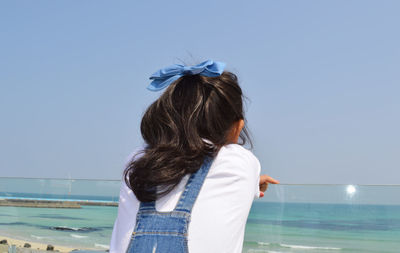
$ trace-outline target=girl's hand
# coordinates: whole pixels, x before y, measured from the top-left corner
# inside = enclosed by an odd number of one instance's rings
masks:
[[[274,179],[271,177],[267,175],[261,175],[260,178],[259,187],[260,185],[260,197],[264,197],[264,192],[266,191],[268,187],[268,183],[275,184],[279,184],[280,182],[278,180]]]

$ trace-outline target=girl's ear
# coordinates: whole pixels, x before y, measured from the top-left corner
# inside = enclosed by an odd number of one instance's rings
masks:
[[[236,134],[236,143],[237,143],[241,132],[244,126],[244,120],[242,119],[240,119],[238,123],[238,130]]]
[[[238,138],[240,134],[240,133],[242,130],[244,126],[244,121],[245,120],[241,119],[239,121],[239,129]]]
[[[242,129],[243,129],[244,125],[244,120],[242,119],[239,120],[233,123],[229,137],[228,143],[237,143]]]

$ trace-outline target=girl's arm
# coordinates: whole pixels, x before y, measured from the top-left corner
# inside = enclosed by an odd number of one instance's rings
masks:
[[[110,245],[110,253],[118,253],[125,252],[127,248],[136,222],[135,218],[138,211],[140,202],[137,199],[130,188],[126,184],[122,178],[121,183],[119,199],[118,212],[117,217],[114,224]],[[138,149],[131,153],[126,161],[125,167],[127,167],[128,163],[132,160],[134,156],[139,150]]]
[[[139,208],[139,202],[136,198],[132,192],[127,186],[123,180],[121,186],[119,201],[118,210],[118,214],[114,224],[110,245],[110,253],[118,253],[125,252],[128,246],[130,239],[132,233],[136,222],[135,220],[136,214]]]

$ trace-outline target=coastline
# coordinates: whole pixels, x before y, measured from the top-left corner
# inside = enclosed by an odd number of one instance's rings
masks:
[[[66,200],[50,200],[32,199],[14,198],[12,199],[0,198],[0,206],[5,206],[24,207],[47,208],[71,208],[78,209],[82,206],[118,206],[118,202],[110,202],[90,201],[86,201],[78,200],[74,201]]]
[[[11,237],[0,234],[0,241],[3,240],[7,240],[7,244],[10,245],[16,245],[18,249],[19,248],[35,250],[41,250],[46,251],[47,247],[48,244],[41,243],[35,242],[28,240],[24,240],[12,238]],[[51,244],[54,248],[53,252],[59,252],[68,253],[75,249],[70,247],[58,245]],[[0,248],[0,253],[3,253],[4,248],[8,246],[4,244],[0,244],[3,248]],[[24,248],[24,243],[28,243],[32,246],[29,248]],[[48,251],[46,252],[50,252],[52,251]]]
[[[46,199],[24,198],[4,198],[0,197],[0,223],[5,224],[5,227],[0,226],[0,241],[7,240],[7,244],[0,244],[0,253],[8,253],[8,246],[17,245],[17,252],[27,252],[38,253],[47,252],[47,246],[52,244],[54,252],[70,252],[74,250],[83,250],[105,252],[108,248],[108,241],[102,240],[101,235],[95,234],[95,245],[85,243],[84,238],[89,236],[80,236],[73,234],[83,231],[87,231],[108,230],[103,228],[98,228],[98,218],[102,221],[107,220],[108,217],[112,217],[119,202],[104,201],[79,200]],[[18,229],[10,228],[9,232],[6,224],[12,224],[17,222],[31,226],[33,230],[45,228],[49,231],[45,232],[44,238],[37,238],[30,233],[18,233]],[[51,236],[51,229],[58,230],[64,229],[69,232],[66,236],[70,239],[65,241],[52,240]],[[63,220],[55,223],[46,221],[32,226],[30,222],[30,216],[37,218],[41,221],[44,219]],[[94,224],[86,224],[86,226],[77,224],[72,225],[66,224],[64,228],[63,223],[82,219],[84,221],[93,220]],[[31,248],[24,248],[25,243],[29,243]],[[69,237],[72,232],[73,240]],[[113,219],[110,218],[110,225]],[[115,207],[110,209],[107,207]]]

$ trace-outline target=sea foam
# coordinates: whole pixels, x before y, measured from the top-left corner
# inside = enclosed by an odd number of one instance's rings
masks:
[[[258,245],[266,246],[270,245],[270,243],[264,242],[257,242]]]
[[[45,238],[45,237],[33,235],[30,236],[36,239],[41,240]]]
[[[100,247],[105,249],[109,249],[109,245],[107,245],[95,243],[95,245],[94,243],[95,247]]]
[[[70,234],[71,237],[78,238],[79,239],[86,238],[89,236],[85,236],[74,234]]]
[[[327,250],[341,250],[341,248],[331,247],[323,247],[313,246],[297,245],[284,244],[280,244],[280,246],[287,248],[298,249],[310,249]]]

